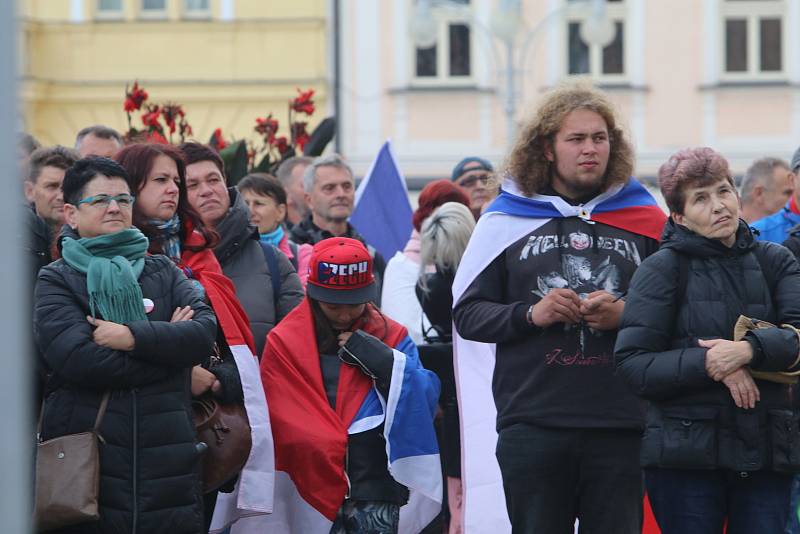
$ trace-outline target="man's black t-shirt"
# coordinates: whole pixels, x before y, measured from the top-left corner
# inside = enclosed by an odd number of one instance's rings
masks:
[[[583,324],[571,325],[557,323],[547,328],[539,328],[529,324],[525,317],[528,307],[536,303],[554,288],[570,288],[583,298],[594,292],[602,290],[618,297],[624,295],[634,271],[645,257],[657,250],[659,244],[655,240],[603,224],[572,217],[553,219],[508,247],[476,278],[463,295],[454,311],[455,324],[461,336],[467,339],[497,344],[493,384],[493,392],[498,414],[497,430],[515,423],[523,422],[552,427],[638,428],[642,427],[642,404],[614,374],[614,349],[616,331],[597,331]]]

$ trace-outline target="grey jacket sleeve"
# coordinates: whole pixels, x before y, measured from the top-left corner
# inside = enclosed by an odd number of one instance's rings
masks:
[[[304,292],[299,278],[289,259],[283,253],[276,249],[281,278],[280,293],[276,300],[277,304],[277,308],[275,311],[275,325],[279,322],[301,302],[304,297]]]

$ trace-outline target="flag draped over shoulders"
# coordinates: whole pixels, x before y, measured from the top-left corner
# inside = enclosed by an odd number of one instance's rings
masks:
[[[218,532],[243,517],[271,513],[274,488],[274,459],[271,428],[266,401],[261,382],[257,359],[254,353],[254,343],[247,316],[236,296],[234,284],[223,273],[220,265],[211,249],[206,248],[194,251],[185,248],[182,253],[180,267],[192,278],[201,284],[214,311],[223,334],[235,360],[240,377],[244,398],[244,403],[251,429],[252,444],[250,454],[232,493],[220,493],[215,508],[210,531]],[[201,246],[204,240],[198,232],[192,232],[184,245]]]
[[[324,389],[311,305],[307,298],[270,332],[261,364],[262,378],[267,395],[275,439],[276,490],[274,514],[257,519],[258,528],[278,532],[328,533],[348,490],[345,462],[349,434],[365,431],[383,424],[390,474],[400,483],[408,486],[412,496],[409,505],[432,494],[441,504],[441,477],[438,464],[438,454],[432,422],[438,393],[416,357],[416,349],[405,328],[368,306],[364,317],[354,327],[380,339],[393,350],[394,363],[388,398],[379,394],[372,380],[357,367],[341,364],[335,407],[331,407]],[[418,466],[436,463],[435,474]],[[414,475],[408,475],[408,465],[413,466]]]
[[[590,222],[596,222],[658,240],[667,217],[650,193],[633,177],[627,183],[614,186],[585,204],[571,205],[560,197],[544,195],[524,196],[511,180],[507,180],[499,196],[488,208],[477,224],[458,269],[453,286],[454,307],[478,275],[500,254],[511,245],[555,218],[578,217]],[[500,534],[511,531],[499,467],[495,456],[497,416],[492,389],[496,345],[462,339],[454,330],[454,363],[461,420],[462,453],[463,521],[465,534],[490,532]]]

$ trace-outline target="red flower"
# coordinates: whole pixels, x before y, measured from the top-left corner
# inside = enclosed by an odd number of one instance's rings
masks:
[[[272,118],[272,113],[265,118],[256,118],[256,125],[253,130],[265,137],[265,142],[272,146],[275,141],[275,134],[279,128],[279,124],[277,120]]]
[[[169,144],[166,138],[158,131],[151,131],[145,135],[146,141],[151,143],[164,144]]]
[[[227,147],[227,144],[224,139],[222,135],[221,128],[216,128],[213,133],[214,143],[218,151],[219,151]]]
[[[179,129],[179,133],[182,139],[193,135],[193,131],[191,126],[189,124],[185,119],[186,118],[181,118],[181,119],[178,125]]]
[[[289,144],[287,139],[285,136],[281,136],[275,139],[275,145],[280,155],[283,156],[287,152],[289,148]]]
[[[129,113],[136,110],[139,110],[144,102],[148,99],[148,93],[143,88],[139,88],[138,81],[135,81],[132,90],[128,91],[126,86],[126,98],[124,104],[124,110]]]
[[[186,117],[181,105],[173,103],[167,103],[162,107],[161,112],[170,134],[174,133],[176,130],[176,119]]]
[[[310,137],[306,129],[308,122],[298,121],[293,123],[292,124],[292,135],[294,140],[294,144],[302,151],[305,145],[309,141]]]
[[[157,105],[149,105],[145,107],[146,112],[142,114],[141,119],[143,124],[151,131],[157,131],[162,132],[163,128],[159,121],[160,113],[160,107]]]
[[[296,112],[311,115],[314,113],[315,109],[314,103],[312,99],[315,91],[310,89],[305,92],[297,88],[299,95],[290,102],[291,109]]]

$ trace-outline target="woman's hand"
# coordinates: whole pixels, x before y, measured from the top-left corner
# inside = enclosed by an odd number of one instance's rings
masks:
[[[701,347],[708,348],[705,359],[705,365],[707,373],[713,380],[718,381],[722,380],[736,370],[747,364],[752,360],[753,354],[751,345],[746,341],[732,341],[721,339],[713,339],[711,340],[700,340],[697,344]]]
[[[194,314],[194,310],[188,305],[182,308],[180,307],[176,308],[170,320],[171,323],[184,321],[188,321],[192,319]]]
[[[126,351],[133,351],[135,344],[135,340],[130,330],[127,326],[87,316],[87,321],[95,328],[93,332],[93,341],[99,345],[113,350]]]
[[[221,390],[221,384],[217,379],[215,375],[209,371],[198,365],[192,368],[191,385],[191,392],[193,397],[198,397],[210,390],[215,394],[218,394]]]
[[[752,377],[748,371],[742,367],[722,379],[723,384],[727,386],[737,407],[742,408],[754,408],[757,401],[760,401],[760,392]]]

